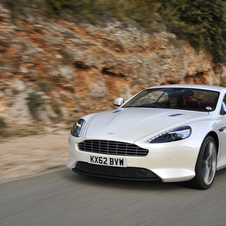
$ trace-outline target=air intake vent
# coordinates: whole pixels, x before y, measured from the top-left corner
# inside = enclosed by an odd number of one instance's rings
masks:
[[[146,149],[144,149],[136,145],[128,143],[114,141],[98,140],[86,140],[78,144],[80,150],[82,151],[104,154],[115,155],[134,156],[145,156],[148,154],[148,150]]]

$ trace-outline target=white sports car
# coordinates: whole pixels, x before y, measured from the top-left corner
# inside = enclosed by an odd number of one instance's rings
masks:
[[[137,94],[124,103],[123,98],[118,98],[113,102],[118,108],[114,110],[87,115],[78,120],[74,125],[69,136],[69,147],[70,157],[66,165],[75,172],[82,174],[101,177],[134,180],[160,180],[164,182],[175,182],[186,181],[190,187],[201,189],[208,189],[213,182],[216,171],[226,166],[226,88],[214,86],[179,84],[181,85],[173,85],[157,86],[146,89]]]

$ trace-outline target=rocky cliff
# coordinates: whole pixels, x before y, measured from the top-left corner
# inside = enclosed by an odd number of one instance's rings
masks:
[[[10,17],[10,12],[0,4],[0,117],[8,124],[31,124],[41,122],[49,124],[54,122],[76,117],[89,113],[113,108],[113,100],[121,95],[126,99],[142,89],[155,85],[181,83],[192,83],[220,85],[226,78],[226,68],[221,65],[213,65],[211,56],[205,51],[196,52],[187,41],[177,39],[174,34],[166,32],[148,33],[131,25],[126,27],[121,22],[107,23],[103,26],[94,26],[90,24],[77,24],[61,20],[50,20],[38,15],[24,17],[22,16],[12,24]]]

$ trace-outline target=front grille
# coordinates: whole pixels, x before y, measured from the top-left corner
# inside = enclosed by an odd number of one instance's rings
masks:
[[[148,150],[146,149],[144,149],[136,145],[128,143],[114,141],[98,140],[86,140],[78,144],[80,150],[83,151],[95,153],[106,154],[115,155],[134,156],[145,156],[148,154]]]
[[[160,178],[155,174],[151,171],[147,169],[134,167],[125,167],[127,168],[119,167],[115,167],[105,166],[95,165],[84,162],[77,162],[76,167],[72,169],[75,172],[81,174],[92,176],[108,178],[116,179],[131,180],[145,180],[143,181],[150,180],[159,180]]]

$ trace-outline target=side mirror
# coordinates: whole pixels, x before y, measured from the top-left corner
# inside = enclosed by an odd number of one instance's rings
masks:
[[[114,100],[114,105],[116,106],[120,106],[124,103],[124,99],[121,97],[117,98]]]
[[[206,109],[208,112],[213,110],[212,107],[208,106],[207,105]]]

